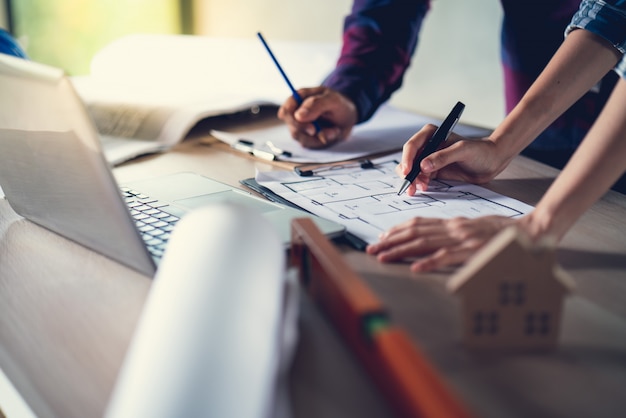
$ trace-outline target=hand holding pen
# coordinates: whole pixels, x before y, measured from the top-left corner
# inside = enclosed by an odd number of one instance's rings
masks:
[[[445,142],[460,118],[465,106],[462,102],[457,102],[451,112],[437,129],[432,136],[428,139],[419,152],[416,153],[413,159],[411,170],[409,172],[406,176],[397,194],[400,195],[406,191],[415,180],[421,171],[421,164],[424,159],[434,153]],[[403,154],[403,161],[406,156]],[[413,140],[414,137],[409,141]]]
[[[299,89],[300,94],[304,101],[300,107],[293,98],[289,98],[283,103],[278,112],[278,117],[286,123],[292,137],[298,141],[303,147],[312,149],[324,146],[331,146],[348,138],[357,120],[357,111],[353,103],[343,95],[324,86]],[[323,132],[327,143],[322,145],[311,129],[312,127],[310,121],[323,118]]]
[[[256,34],[266,49],[271,58],[291,91],[293,97],[299,106],[302,105],[303,100],[302,98],[294,87],[286,74],[279,63],[268,44],[260,32]],[[323,145],[326,145],[327,141],[317,120],[313,120],[312,123],[315,129],[315,133],[319,140]]]
[[[355,105],[349,99],[337,92],[322,86],[310,88],[295,89],[261,34],[257,34],[292,93],[291,97],[285,101],[279,110],[278,117],[286,123],[293,138],[306,148],[320,148],[329,146],[348,137],[352,128],[357,123],[357,113]]]

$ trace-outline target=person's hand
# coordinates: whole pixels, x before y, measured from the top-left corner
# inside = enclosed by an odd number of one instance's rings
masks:
[[[461,218],[447,219],[415,218],[393,227],[381,235],[379,242],[368,246],[366,250],[368,254],[376,255],[377,259],[382,262],[392,262],[412,259],[411,270],[415,272],[431,271],[448,266],[461,264],[504,228],[517,222],[511,218],[499,216],[487,216],[473,219]]]
[[[326,87],[321,86],[313,88],[305,88],[298,90],[298,94],[302,97],[303,101],[300,106],[291,95],[278,110],[278,117],[286,123],[293,138],[299,142],[304,147],[313,149],[327,147],[347,138],[357,121],[357,112],[356,107],[352,101],[343,95]],[[322,128],[321,134],[317,134],[313,123],[316,119]]]
[[[407,190],[407,194],[412,196],[419,190],[426,190],[431,179],[442,178],[477,184],[485,183],[491,180],[505,168],[511,160],[510,153],[500,149],[490,138],[476,139],[470,139],[451,133],[443,148],[437,151],[426,158],[420,164],[421,172]],[[397,174],[403,178],[408,174],[412,167],[414,159],[437,129],[434,125],[428,124],[415,134],[404,144],[401,162],[396,169]]]

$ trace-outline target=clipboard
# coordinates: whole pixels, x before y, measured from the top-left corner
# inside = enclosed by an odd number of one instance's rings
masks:
[[[281,204],[310,213],[312,213],[302,208],[283,198],[268,188],[261,185],[253,178],[249,178],[240,180],[240,183],[245,186],[258,193],[270,201]],[[336,242],[342,242],[350,246],[359,251],[365,251],[368,244],[363,240],[346,230],[341,236],[333,239]]]

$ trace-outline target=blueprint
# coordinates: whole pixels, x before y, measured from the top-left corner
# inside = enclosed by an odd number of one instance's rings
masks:
[[[490,215],[499,215],[513,218],[522,216],[532,210],[532,206],[494,192],[479,186],[463,183],[441,180],[432,181],[428,191],[419,193],[415,196],[396,195],[403,179],[394,172],[401,155],[400,153],[372,160],[372,164],[353,163],[316,169],[311,176],[304,177],[290,171],[259,172],[256,176],[256,181],[276,194],[302,208],[324,218],[335,221],[346,226],[349,232],[369,243],[377,242],[379,234],[391,227],[414,217],[447,218],[461,217],[472,218]]]

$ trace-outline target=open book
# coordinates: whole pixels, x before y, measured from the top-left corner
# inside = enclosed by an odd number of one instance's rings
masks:
[[[253,35],[248,39],[220,38],[183,35],[140,35],[127,36],[113,42],[96,54],[91,63],[91,74],[72,78],[74,84],[90,113],[102,138],[105,155],[111,164],[116,165],[140,155],[166,150],[184,139],[189,130],[199,121],[208,117],[241,112],[255,112],[260,106],[280,104],[291,93],[260,42]],[[339,45],[332,43],[272,41],[272,47],[297,86],[317,85],[333,67],[338,55]]]

